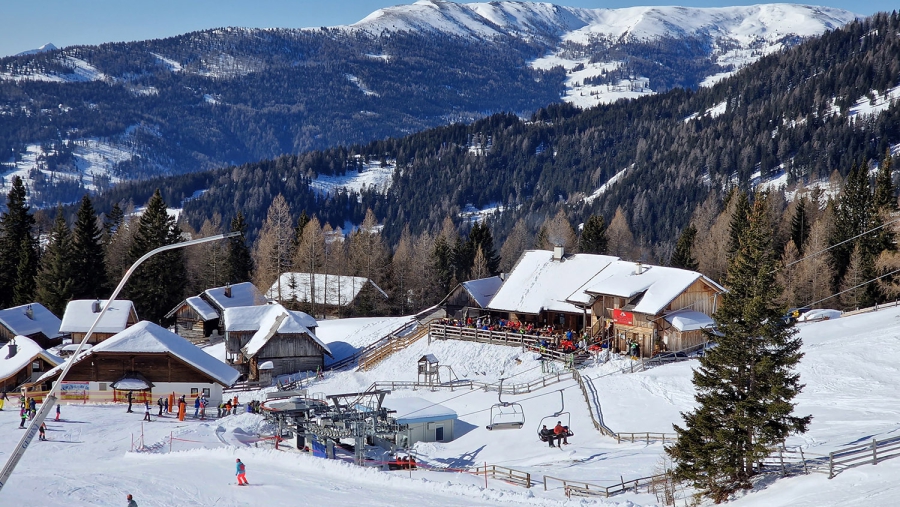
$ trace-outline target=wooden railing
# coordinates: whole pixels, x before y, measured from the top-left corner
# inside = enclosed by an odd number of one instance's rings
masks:
[[[389,343],[391,341],[399,337],[411,329],[420,325],[419,321],[413,320],[404,324],[387,335],[359,350],[353,354],[340,360],[327,365],[324,369],[329,370],[338,370],[349,366],[360,361],[365,357]]]
[[[510,483],[528,488],[532,485],[530,473],[496,465],[490,465],[487,464],[475,467],[468,470],[474,474],[488,477],[489,478],[502,480]]]
[[[443,324],[433,323],[429,326],[432,339],[451,339],[481,343],[515,346],[537,350],[545,357],[564,362],[568,366],[573,366],[577,361],[586,359],[589,355],[586,351],[566,352],[541,347],[541,341],[547,337],[504,331],[488,330],[473,328],[454,326]]]
[[[489,383],[465,379],[439,383],[428,383],[413,381],[377,381],[370,385],[368,390],[407,388],[414,389],[420,388],[437,389],[448,389],[453,390],[462,388],[479,389],[486,391],[498,391],[500,383]],[[510,384],[504,383],[502,393],[513,395],[530,393],[536,390],[573,378],[574,371],[563,371],[542,377],[528,383],[520,384]]]
[[[615,433],[602,422],[602,418],[599,413],[595,417],[594,410],[594,404],[592,401],[593,388],[590,389],[591,393],[589,393],[589,389],[578,370],[572,370],[572,376],[577,382],[588,406],[590,418],[595,429],[607,436],[615,436]]]
[[[660,441],[664,443],[669,442],[675,442],[677,435],[673,433],[651,432],[619,432],[614,435],[617,440],[617,443],[621,443],[622,441],[634,443],[635,442],[644,442],[649,443],[653,441]]]
[[[562,483],[565,493],[567,497],[576,496],[600,496],[608,498],[613,495],[629,491],[638,492],[642,491],[649,492],[653,492],[653,488],[657,485],[663,483],[669,479],[667,474],[652,475],[654,476],[643,477],[627,481],[622,481],[613,485],[607,486],[581,481],[576,481],[548,476],[544,476],[543,480],[545,491],[548,487],[548,481],[557,481]]]
[[[881,461],[895,457],[900,456],[900,437],[894,437],[880,441],[873,439],[871,443],[848,447],[829,453],[828,458],[828,473],[829,479],[833,478],[836,474],[845,469],[867,464],[877,465]]]
[[[370,351],[359,358],[358,369],[362,371],[369,370],[392,354],[407,347],[428,334],[429,330],[428,326],[421,326],[412,333],[402,337],[396,337],[387,341],[380,346]]]

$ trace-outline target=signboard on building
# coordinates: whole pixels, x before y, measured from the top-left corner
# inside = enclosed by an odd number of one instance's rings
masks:
[[[616,324],[632,326],[634,325],[634,320],[633,313],[631,312],[624,311],[620,309],[613,309],[613,319]]]
[[[84,400],[87,396],[89,389],[89,383],[85,382],[73,382],[63,381],[60,387],[60,399],[65,400]]]

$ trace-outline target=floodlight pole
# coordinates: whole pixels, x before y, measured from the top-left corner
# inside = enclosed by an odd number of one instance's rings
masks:
[[[105,305],[97,316],[71,357],[66,363],[57,380],[46,396],[40,408],[21,439],[0,472],[0,491],[2,489],[33,439],[39,428],[57,401],[57,395],[60,389],[64,378],[74,364],[77,357],[100,321],[138,266],[153,255],[166,251],[194,245],[238,236],[241,232],[235,231],[231,232],[163,246],[150,251],[141,257],[128,269]]]

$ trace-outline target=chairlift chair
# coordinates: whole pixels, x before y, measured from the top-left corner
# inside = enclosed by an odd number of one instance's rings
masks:
[[[521,429],[525,423],[525,418],[524,411],[521,404],[514,402],[504,402],[502,399],[502,390],[503,378],[500,382],[498,397],[498,403],[491,406],[490,413],[490,422],[486,427],[487,430],[496,430]]]
[[[574,434],[571,428],[571,416],[569,412],[564,409],[564,395],[563,390],[559,390],[561,398],[561,405],[560,410],[552,414],[542,418],[537,427],[537,434],[540,441],[545,442],[548,440],[541,434],[542,427],[548,423],[544,422],[549,420],[555,428],[554,420],[562,422],[564,427],[567,428],[567,433],[563,435],[556,435],[566,438],[573,436]]]

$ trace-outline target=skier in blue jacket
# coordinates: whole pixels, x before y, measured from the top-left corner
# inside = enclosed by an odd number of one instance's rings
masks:
[[[246,468],[239,458],[236,461],[236,473],[238,484],[239,486],[243,485],[247,485],[249,484],[247,480],[245,475],[246,471]]]

